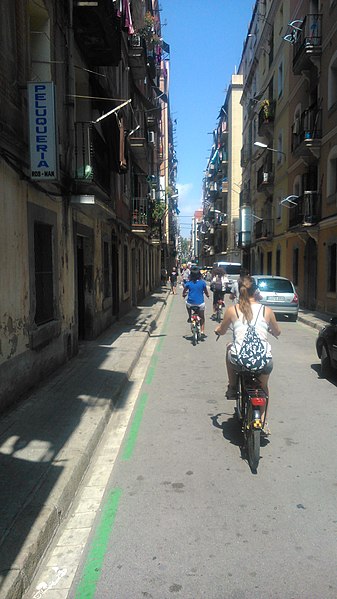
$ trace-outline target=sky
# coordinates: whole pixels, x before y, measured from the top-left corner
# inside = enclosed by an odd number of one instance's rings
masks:
[[[212,144],[212,132],[216,126],[220,109],[223,104],[232,74],[238,71],[242,52],[255,2],[251,0],[160,0],[162,37],[170,46],[170,83],[169,94],[172,119],[176,120],[174,140],[178,163],[177,186],[179,193],[179,220],[181,237],[189,237],[193,212],[201,207],[203,171],[206,167]]]

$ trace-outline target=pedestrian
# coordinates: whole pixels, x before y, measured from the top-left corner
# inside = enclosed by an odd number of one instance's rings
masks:
[[[169,279],[171,287],[171,294],[173,294],[175,295],[177,291],[177,281],[178,275],[176,267],[173,267],[169,277]]]
[[[191,271],[190,269],[191,263],[187,263],[187,265],[183,272],[182,278],[183,282],[184,285],[185,283],[185,282],[189,281]]]

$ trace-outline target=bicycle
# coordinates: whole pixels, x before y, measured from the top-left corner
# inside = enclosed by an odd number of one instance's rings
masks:
[[[191,306],[190,311],[191,309],[191,315],[190,317],[191,321],[192,341],[194,347],[199,341],[201,337],[201,319],[199,314],[199,310],[200,310],[199,306]]]
[[[252,372],[238,366],[236,385],[236,403],[235,412],[238,419],[241,423],[241,427],[244,441],[243,448],[247,455],[249,465],[252,471],[256,473],[260,458],[260,446],[261,436],[266,420],[269,397],[262,387],[259,378],[259,372]],[[261,411],[264,407],[264,415],[262,420]],[[217,341],[221,336],[217,335]]]
[[[216,309],[215,319],[217,322],[221,322],[223,317],[223,309],[225,305],[224,300],[220,298],[220,299],[217,300]]]
[[[244,440],[243,447],[247,454],[249,465],[252,471],[256,471],[260,460],[260,446],[261,436],[265,423],[269,397],[262,387],[258,377],[259,373],[255,373],[242,369],[237,372],[236,403],[236,415],[241,423]],[[261,415],[261,411],[264,407],[264,415],[262,419]]]

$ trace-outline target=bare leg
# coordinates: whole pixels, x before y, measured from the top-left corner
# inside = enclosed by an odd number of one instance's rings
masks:
[[[263,389],[266,393],[269,398],[268,384],[269,376],[271,375],[267,374],[260,374],[258,377],[260,382]],[[263,423],[265,421],[264,420],[267,416],[267,412],[265,409],[265,407],[261,407],[261,419]],[[269,400],[268,402],[268,409],[269,407]],[[269,414],[269,409],[268,412]]]
[[[200,321],[201,329],[201,333],[204,333],[205,319],[204,312],[203,310],[199,310]]]

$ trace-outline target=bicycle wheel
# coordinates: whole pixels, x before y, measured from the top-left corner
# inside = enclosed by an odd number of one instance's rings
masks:
[[[192,340],[193,346],[195,346],[197,342],[197,330],[196,326],[194,326],[192,332]]]
[[[250,467],[252,471],[256,470],[258,466],[260,457],[260,429],[255,429],[249,428],[246,433],[247,452],[248,456],[248,462]]]

